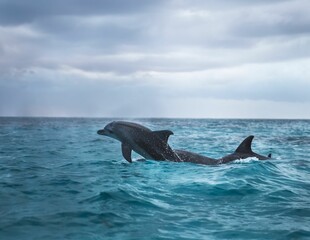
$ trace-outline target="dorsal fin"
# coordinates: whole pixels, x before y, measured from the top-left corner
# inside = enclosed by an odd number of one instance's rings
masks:
[[[250,135],[252,136],[249,136],[245,139],[243,141],[238,147],[235,151],[235,152],[240,153],[252,153],[252,151],[251,147],[252,141],[254,137],[255,136]]]
[[[153,131],[153,133],[154,133],[161,139],[162,139],[166,144],[170,135],[173,135],[173,132],[169,130],[162,130],[158,131]]]
[[[130,146],[126,144],[122,143],[121,145],[122,149],[122,154],[125,159],[129,162],[131,163],[132,162],[131,153],[132,150]]]

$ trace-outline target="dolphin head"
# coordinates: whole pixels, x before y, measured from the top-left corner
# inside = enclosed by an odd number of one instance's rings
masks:
[[[137,137],[137,132],[146,132],[150,131],[149,129],[141,125],[134,123],[123,121],[113,121],[105,126],[104,129],[99,130],[96,132],[100,135],[102,135],[107,136],[113,138],[122,142],[125,140],[128,140],[128,138],[132,139]]]
[[[121,140],[119,138],[119,130],[117,122],[114,121],[110,123],[105,126],[104,129],[99,130],[98,129],[97,134],[107,136],[113,138],[117,140]]]

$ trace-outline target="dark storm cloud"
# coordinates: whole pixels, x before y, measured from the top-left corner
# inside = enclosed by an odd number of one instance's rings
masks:
[[[32,22],[41,18],[47,18],[51,16],[72,15],[84,16],[93,15],[100,15],[105,14],[109,15],[114,14],[134,13],[146,11],[160,3],[162,1],[142,0],[128,0],[124,2],[123,0],[90,0],[86,1],[82,0],[68,0],[64,1],[60,0],[49,1],[27,0],[28,1],[10,0],[0,0],[0,23],[4,25],[9,25],[22,24]]]
[[[236,21],[235,22],[231,29],[232,30],[231,34],[238,35],[240,38],[245,37],[263,37],[284,36],[308,34],[310,33],[310,18],[309,11],[310,3],[306,3],[306,5],[300,4],[293,5],[288,3],[286,8],[282,7],[267,9],[269,8],[264,7],[260,9],[252,8],[254,9],[246,9],[240,12],[239,11],[239,16],[235,16]]]
[[[310,61],[310,2],[306,0],[230,0],[195,0],[191,1],[173,0],[94,0],[40,1],[0,0],[0,114],[24,115],[93,115],[108,115],[153,116],[160,115],[160,109],[182,96],[190,101],[194,98],[242,101],[309,102],[307,79],[310,75],[307,67]],[[174,105],[174,112],[177,117],[183,106]]]
[[[260,62],[277,61],[285,59],[292,59],[309,56],[308,51],[299,51],[309,43],[303,39],[297,44],[290,45],[290,41],[299,37],[290,35],[304,35],[309,33],[310,20],[306,1],[252,1],[238,0],[228,1],[144,1],[140,0],[126,1],[115,0],[107,1],[87,1],[77,0],[45,2],[41,1],[2,1],[0,3],[0,24],[9,26],[2,28],[14,30],[1,33],[4,38],[0,43],[1,55],[8,59],[1,62],[6,69],[19,68],[22,62],[27,66],[45,67],[50,66],[56,68],[62,65],[67,65],[85,70],[96,71],[112,71],[122,73],[141,71],[177,71],[207,69],[217,67],[224,67],[253,62]],[[132,59],[118,57],[102,56],[124,53],[137,53],[140,57]],[[33,32],[38,36],[18,34],[21,30],[10,27],[19,25]],[[214,57],[212,52],[203,53],[205,49],[225,49],[222,60],[217,53]],[[268,54],[263,50],[258,53],[254,51],[259,43],[267,46]],[[194,49],[192,56],[173,54],[181,52],[185,49],[190,52]],[[245,57],[240,57],[238,51],[244,49],[249,50]],[[201,51],[201,59],[193,59],[189,62],[189,58],[197,54]],[[282,37],[276,40],[267,40],[271,37]],[[235,57],[224,56],[237,54]],[[26,57],[30,61],[23,61]]]
[[[62,17],[51,17],[35,23],[32,25],[34,29],[52,38],[56,41],[62,42],[62,44],[66,43],[70,43],[71,46],[85,47],[89,46],[88,52],[92,50],[98,54],[101,50],[104,52],[109,52],[114,51],[116,47],[124,43],[129,44],[140,44],[143,39],[143,28],[137,26],[135,21],[126,17],[112,17],[110,16],[102,19],[98,16],[99,20],[95,17],[93,22],[87,20],[87,18],[81,17],[71,17],[66,16]],[[100,21],[97,24],[96,21]]]
[[[246,0],[229,0],[231,1],[223,0],[194,0],[189,3],[187,0],[176,0],[175,2],[184,6],[196,8],[200,9],[204,7],[215,9],[219,10],[236,8],[252,6],[257,6],[261,5],[268,4],[282,3],[286,1],[291,1],[289,0],[254,0],[250,1]]]

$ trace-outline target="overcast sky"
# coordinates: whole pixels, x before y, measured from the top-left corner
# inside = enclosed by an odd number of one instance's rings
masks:
[[[310,118],[310,0],[187,0],[55,0],[51,1],[31,0],[0,0],[0,116],[73,116],[96,117],[152,117],[259,118]]]

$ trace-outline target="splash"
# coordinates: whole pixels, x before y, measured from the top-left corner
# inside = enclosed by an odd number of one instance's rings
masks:
[[[248,157],[250,158],[242,159],[238,159],[234,161],[233,162],[233,163],[244,164],[255,162],[260,161],[258,158],[254,157]]]

